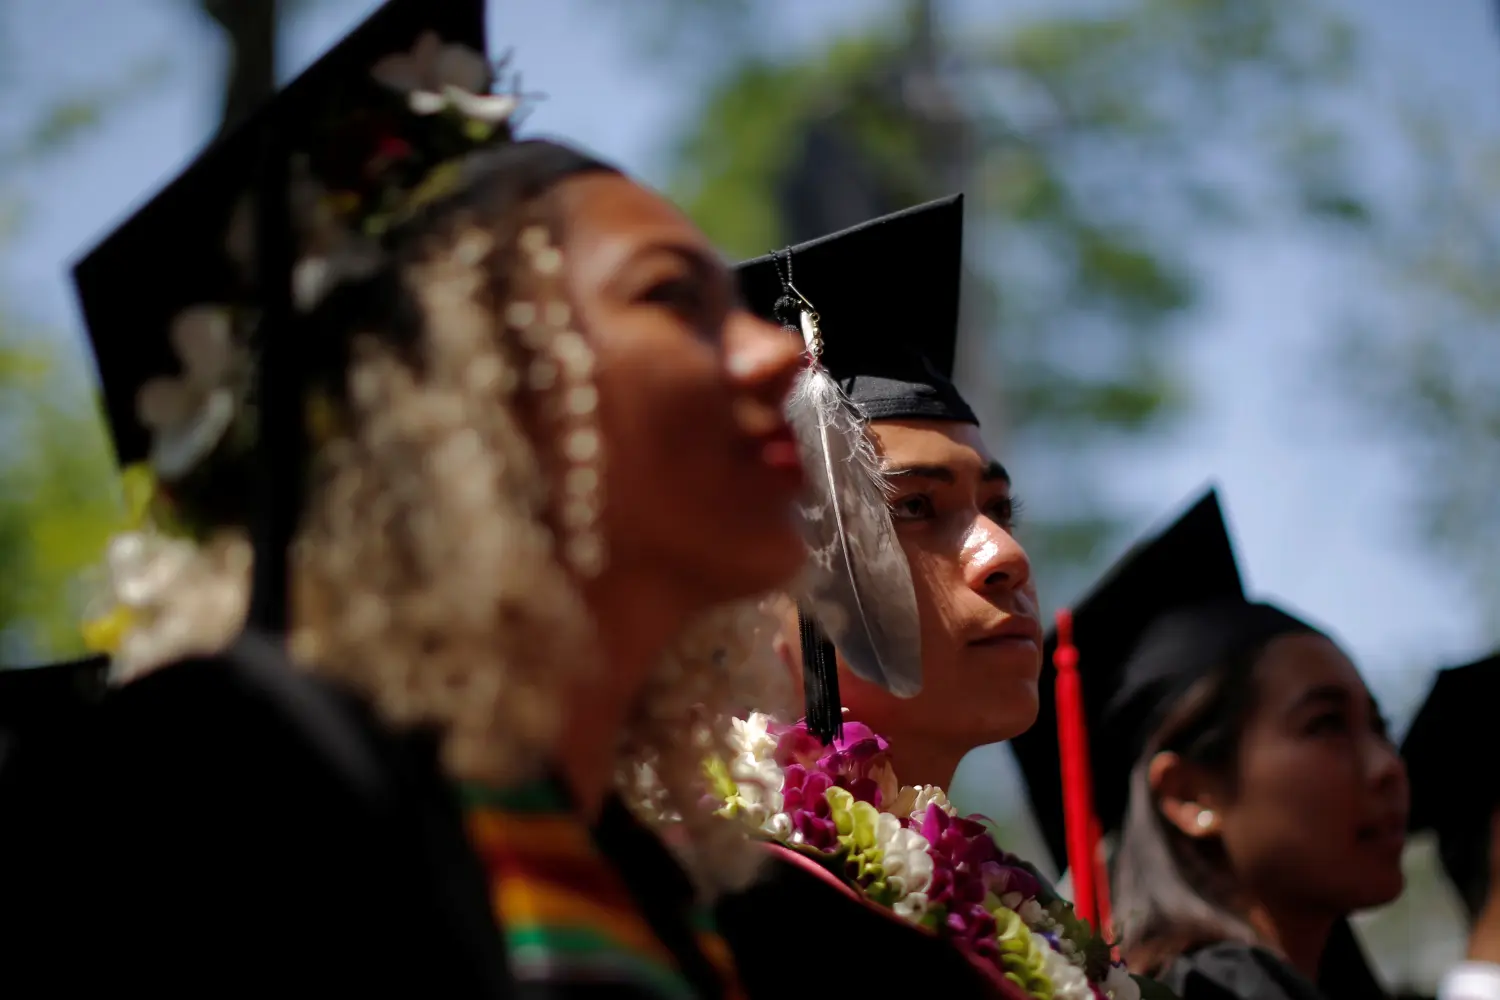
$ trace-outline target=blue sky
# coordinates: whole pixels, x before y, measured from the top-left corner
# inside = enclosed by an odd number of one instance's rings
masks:
[[[1394,447],[1329,399],[1314,359],[1331,311],[1356,290],[1325,250],[1272,227],[1204,247],[1212,294],[1193,320],[1203,331],[1179,362],[1198,395],[1198,409],[1183,430],[1111,473],[1112,489],[1139,514],[1143,529],[1212,477],[1221,484],[1252,588],[1323,621],[1341,636],[1399,719],[1410,710],[1425,670],[1481,653],[1473,603],[1441,563],[1423,551],[1402,506],[1417,485]],[[67,265],[196,153],[216,123],[223,45],[215,27],[200,20],[188,0],[8,0],[6,15],[16,61],[3,70],[29,100],[0,110],[0,137],[17,128],[36,99],[109,84],[134,63],[169,55],[171,73],[159,87],[115,112],[96,133],[21,180],[30,211],[18,245],[0,264],[8,300],[82,349],[79,321],[66,276]],[[662,178],[659,150],[695,96],[678,79],[655,71],[630,47],[623,17],[598,0],[513,0],[491,4],[492,37],[517,49],[528,87],[548,94],[527,128],[576,140],[655,182]],[[1424,90],[1467,114],[1476,131],[1495,135],[1500,87],[1500,38],[1489,0],[1413,3],[1396,0],[1341,0],[1340,6],[1364,31],[1379,70],[1365,83],[1370,103],[1396,91]],[[766,20],[788,44],[805,44],[887,9],[885,0],[768,0]],[[299,70],[377,4],[372,0],[318,0],[286,38],[286,72]],[[957,17],[994,16],[992,1],[954,0]],[[1005,17],[1044,8],[1043,0],[1007,3]],[[971,764],[989,777],[1000,759],[986,751]]]

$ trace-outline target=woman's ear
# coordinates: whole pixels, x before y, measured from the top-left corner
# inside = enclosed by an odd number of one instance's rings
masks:
[[[1148,782],[1158,809],[1166,821],[1188,837],[1199,839],[1217,835],[1221,827],[1221,817],[1216,796],[1207,775],[1198,767],[1172,752],[1160,752],[1153,757],[1148,770]]]

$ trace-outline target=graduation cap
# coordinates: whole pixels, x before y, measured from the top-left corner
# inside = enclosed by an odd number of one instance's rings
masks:
[[[787,302],[783,278],[787,277],[817,310],[826,341],[821,361],[867,420],[927,419],[979,423],[952,382],[958,333],[962,267],[963,195],[957,194],[892,214],[738,265],[742,294],[749,308],[761,317],[797,329],[796,302]]]
[[[1210,489],[1169,526],[1132,547],[1072,611],[1073,644],[1076,649],[1094,807],[1103,834],[1118,831],[1124,818],[1131,770],[1168,713],[1196,681],[1282,633],[1316,630],[1273,606],[1248,602],[1216,490]],[[1033,810],[1058,870],[1069,867],[1057,706],[1052,684],[1043,679],[1037,724],[1010,742],[1024,776]],[[1053,664],[1059,645],[1055,629],[1044,640],[1044,663]]]
[[[1488,738],[1495,704],[1500,704],[1500,651],[1476,662],[1439,671],[1427,697],[1402,742],[1401,751],[1409,770],[1411,791],[1410,830],[1436,832],[1441,866],[1460,894],[1471,918],[1482,908],[1489,886],[1489,851],[1492,815],[1500,803],[1500,779],[1490,766],[1464,766],[1488,761],[1492,751]]]
[[[187,527],[247,523],[255,544],[252,621],[275,632],[285,625],[288,547],[300,516],[308,445],[308,388],[319,380],[334,396],[341,392],[347,344],[318,326],[317,311],[341,278],[360,279],[379,269],[381,236],[413,209],[453,189],[464,154],[510,139],[509,117],[520,95],[487,93],[495,71],[485,60],[484,0],[390,0],[287,87],[210,148],[74,267],[74,279],[97,360],[108,417],[121,463],[150,462]],[[514,143],[505,152],[538,157],[555,176],[603,165],[548,143]],[[374,312],[390,304],[374,294],[352,294],[340,300]]]
[[[816,363],[799,384],[790,415],[807,452],[810,440],[826,442],[808,466],[830,470],[824,479],[814,478],[807,507],[819,513],[805,519],[812,550],[853,550],[866,566],[834,558],[798,611],[808,729],[828,743],[840,732],[842,719],[835,642],[858,675],[904,697],[918,692],[921,678],[920,624],[909,572],[879,495],[850,505],[842,519],[823,516],[828,502],[845,509],[834,495],[858,493],[865,477],[857,460],[829,452],[826,441],[862,441],[858,420],[926,419],[978,423],[952,382],[962,270],[962,194],[881,217],[738,265],[741,293],[751,312],[803,334]],[[848,530],[870,534],[848,546],[837,543]],[[853,415],[836,398],[840,391],[854,407]],[[834,420],[837,433],[829,435],[823,421]],[[838,469],[853,467],[841,485]]]

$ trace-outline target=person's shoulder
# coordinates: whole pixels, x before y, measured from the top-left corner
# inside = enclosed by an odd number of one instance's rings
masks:
[[[947,941],[866,899],[820,859],[778,844],[767,844],[768,857],[760,877],[750,887],[719,899],[715,915],[718,929],[733,953],[750,997],[781,996],[794,985],[811,996],[824,992],[864,991],[867,995],[925,994],[936,990],[963,996],[1023,997],[1000,977],[986,975],[975,963]],[[788,944],[793,940],[803,956],[794,969],[787,964]]]
[[[194,785],[200,796],[212,796],[215,789],[231,789],[233,795],[251,797],[260,791],[281,796],[300,788],[335,787],[364,798],[379,796],[390,756],[391,737],[362,700],[297,666],[278,645],[263,635],[248,631],[222,652],[181,660],[140,677],[107,694],[84,727],[74,755],[80,765],[113,786]]]
[[[1314,986],[1266,949],[1240,941],[1219,941],[1197,948],[1176,960],[1161,977],[1161,982],[1183,1000],[1317,1000],[1321,996]]]

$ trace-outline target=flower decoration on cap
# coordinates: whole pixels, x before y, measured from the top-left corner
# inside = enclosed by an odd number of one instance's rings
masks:
[[[326,141],[294,158],[289,201],[301,253],[292,273],[293,303],[303,314],[314,310],[338,284],[374,275],[385,261],[379,239],[391,225],[454,188],[459,180],[458,163],[467,153],[510,138],[506,124],[523,104],[517,80],[508,94],[488,94],[505,61],[492,67],[479,53],[426,32],[409,51],[381,58],[371,70],[377,100],[355,109],[330,109]],[[160,483],[173,484],[201,471],[245,412],[251,376],[251,310],[201,304],[181,312],[174,321],[170,336],[183,373],[150,379],[137,394],[137,418],[152,434],[149,465]],[[233,214],[225,238],[225,253],[248,279],[255,263],[253,203],[246,197]],[[401,95],[401,103],[392,109],[377,96],[388,92]],[[326,416],[326,399],[317,411]]]
[[[243,461],[255,445],[256,328],[260,310],[255,197],[244,191],[227,217],[221,247],[237,283],[214,291],[221,301],[193,304],[170,319],[169,339],[179,370],[150,377],[136,392],[134,416],[150,437],[145,460],[124,469],[129,518],[100,567],[101,581],[82,628],[88,647],[123,661],[143,662],[156,658],[144,641],[174,642],[172,621],[156,623],[161,595],[190,568],[191,539],[206,540],[214,527],[244,521],[250,470]],[[505,65],[492,66],[478,52],[427,33],[408,51],[376,60],[363,89],[333,91],[329,104],[311,109],[317,141],[293,154],[288,199],[298,251],[290,279],[295,309],[311,314],[339,284],[370,277],[387,262],[381,239],[391,227],[457,187],[465,155],[512,138],[508,124],[524,102],[516,79],[505,94],[489,94]],[[591,459],[598,440],[584,423],[592,416],[591,355],[577,334],[564,331],[547,341],[572,420],[565,446],[578,459]],[[597,510],[597,461],[569,473],[569,517],[584,529],[568,544],[577,565],[596,566],[603,561],[596,535],[589,530]],[[318,370],[313,361],[304,408],[310,441],[318,447],[344,425],[337,373]],[[534,270],[556,272],[560,252],[547,244],[531,256]],[[235,597],[205,586],[193,591],[200,602],[231,602]],[[547,323],[568,325],[554,303],[537,307]],[[533,384],[546,376],[533,364]]]
[[[890,743],[864,725],[845,719],[842,736],[826,747],[802,722],[788,727],[756,713],[734,721],[729,744],[735,755],[729,762],[709,761],[712,788],[725,804],[719,814],[742,821],[761,837],[815,858],[836,870],[870,902],[947,939],[1037,1000],[1141,1000],[1141,984],[1110,956],[1110,947],[1028,864],[998,848],[988,828],[976,817],[960,817],[938,786],[900,786],[891,767]]]
[[[137,397],[137,414],[142,424],[152,432],[151,463],[159,475],[168,480],[181,477],[213,452],[236,419],[236,363],[239,359],[234,340],[233,314],[225,307],[202,305],[183,311],[174,320],[169,337],[183,370],[181,375],[157,377],[144,384]]]
[[[450,109],[473,121],[496,124],[506,121],[521,106],[517,95],[494,95],[483,93],[490,83],[493,68],[479,55],[461,44],[445,44],[434,32],[422,33],[410,52],[388,56],[377,63],[372,72],[377,81],[406,97],[411,111],[419,115],[434,115]]]
[[[294,277],[298,309],[310,311],[340,282],[368,276],[380,266],[379,236],[426,205],[452,192],[462,180],[461,160],[468,153],[509,138],[509,125],[524,103],[518,75],[511,76],[508,93],[489,93],[503,75],[510,56],[493,65],[467,46],[445,43],[431,31],[423,33],[410,52],[386,56],[373,66],[370,77],[383,88],[406,99],[401,113],[369,108],[333,123],[326,146],[298,162],[293,191],[293,210],[304,251]]]

